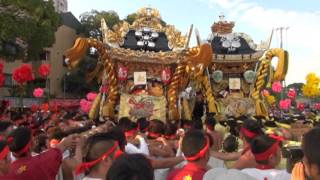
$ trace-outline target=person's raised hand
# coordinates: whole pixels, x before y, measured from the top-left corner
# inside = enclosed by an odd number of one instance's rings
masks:
[[[293,169],[292,172],[291,176],[291,180],[305,180],[304,165],[300,162],[295,164]]]
[[[57,146],[57,148],[61,150],[63,153],[66,149],[70,148],[75,147],[79,141],[79,135],[77,134],[74,134],[70,135],[62,139],[61,141]]]

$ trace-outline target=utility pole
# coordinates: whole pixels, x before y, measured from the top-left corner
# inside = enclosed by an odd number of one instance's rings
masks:
[[[290,28],[288,27],[280,27],[276,28],[277,29],[275,30],[280,32],[280,47],[282,50],[283,46],[283,31],[284,29],[287,33],[287,30]],[[280,99],[282,100],[284,96],[284,92],[286,89],[286,85],[285,80],[280,82],[282,83],[280,84],[284,87],[284,91],[283,89],[281,93],[280,95],[281,95]],[[280,114],[281,119],[283,116],[283,112],[280,108],[281,116]]]
[[[288,27],[279,27],[275,29],[280,32],[280,48],[283,48],[283,30],[287,30],[286,31],[290,28]]]

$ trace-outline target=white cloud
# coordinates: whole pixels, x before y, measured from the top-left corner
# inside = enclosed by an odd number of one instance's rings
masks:
[[[230,17],[237,20],[237,24],[244,24],[253,30],[249,31],[258,31],[267,35],[270,31],[273,28],[281,26],[290,27],[286,35],[288,39],[288,43],[283,47],[287,47],[289,51],[290,57],[289,71],[287,77],[287,83],[298,82],[303,82],[307,73],[312,72],[320,73],[320,55],[319,51],[320,45],[320,12],[300,12],[280,9],[272,8],[266,8],[260,5],[243,0],[207,0],[210,6],[210,7],[217,6],[225,10],[226,14]],[[277,46],[277,36],[274,36],[273,47]]]

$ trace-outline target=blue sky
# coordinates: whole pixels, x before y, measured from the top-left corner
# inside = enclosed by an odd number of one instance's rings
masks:
[[[279,26],[289,26],[288,31],[284,33],[284,48],[288,50],[290,54],[290,59],[289,70],[287,78],[287,83],[298,82],[304,82],[305,77],[308,72],[315,72],[320,75],[320,51],[318,50],[320,42],[320,0],[258,0],[254,1],[250,0],[68,0],[69,4],[69,9],[77,18],[82,13],[92,9],[101,10],[114,10],[123,18],[142,7],[149,6],[159,9],[162,17],[167,23],[175,25],[181,32],[186,33],[191,24],[198,28],[202,39],[206,39],[210,33],[210,26],[217,20],[220,13],[223,12],[228,20],[236,21],[236,26],[234,31],[248,33],[257,44],[262,40],[266,40],[272,29]],[[273,39],[272,47],[279,47],[279,36],[277,32]]]

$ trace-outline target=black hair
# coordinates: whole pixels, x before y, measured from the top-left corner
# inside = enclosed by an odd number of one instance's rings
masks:
[[[261,122],[255,120],[249,119],[248,119],[244,121],[243,126],[243,127],[252,132],[257,134],[258,135],[264,135],[264,133],[262,129],[263,126],[262,126]],[[253,138],[251,138],[244,136],[246,141],[250,143],[251,143],[252,139]]]
[[[34,138],[34,144],[33,151],[36,153],[40,153],[45,149],[47,149],[47,145],[46,142],[48,138],[45,133],[41,133],[37,134]]]
[[[24,148],[29,142],[32,137],[31,131],[29,128],[23,127],[17,127],[19,128],[15,129],[9,134],[8,139],[8,143],[10,151],[16,153],[14,152],[18,152]],[[22,154],[21,156],[23,156]],[[10,140],[11,139],[13,140]]]
[[[154,171],[152,167],[151,163],[144,155],[140,154],[125,154],[123,155],[122,155],[114,161],[109,170],[106,179],[109,180],[153,180],[154,178]]]
[[[177,123],[173,121],[167,121],[164,128],[165,128],[164,135],[170,136],[171,135],[175,135],[177,131]]]
[[[12,122],[8,121],[0,121],[0,136],[3,132],[4,134],[4,131],[8,130],[6,129],[13,125]]]
[[[121,117],[119,120],[118,124],[118,128],[119,126],[121,130],[125,132],[126,131],[128,130],[131,125],[132,121],[127,117]]]
[[[7,145],[7,144],[5,140],[0,140],[0,153]]]
[[[216,120],[213,116],[207,116],[207,118],[205,120],[205,124],[208,128],[209,126],[209,129],[214,130],[215,126],[217,121]]]
[[[84,158],[84,162],[89,162],[97,159],[111,148],[114,146],[115,141],[112,133],[99,133],[93,135],[88,138],[85,149],[86,150]],[[110,157],[114,157],[113,156],[115,152],[114,152],[110,154]],[[95,164],[89,171],[95,168],[96,166]]]
[[[316,127],[318,128],[314,128],[308,132],[303,136],[302,144],[302,148],[304,155],[306,158],[309,164],[313,164],[317,165],[319,170],[320,170],[320,144],[315,142],[318,142],[320,138],[320,128]]]
[[[273,144],[277,142],[276,140],[266,135],[260,135],[251,140],[251,150],[253,154],[257,154],[262,153],[269,149]],[[260,164],[264,164],[266,165],[268,164],[268,160],[265,160],[261,161],[255,161]]]
[[[114,139],[116,141],[119,143],[119,146],[121,150],[122,151],[124,152],[125,151],[125,147],[127,143],[125,135],[123,131],[118,127],[114,127],[109,131],[111,134],[111,135]]]
[[[159,120],[155,119],[153,120],[151,120],[149,125],[148,132],[155,133],[157,133],[163,135],[165,131],[165,126],[163,122]],[[152,137],[148,136],[148,139],[154,139],[154,137]]]
[[[139,128],[139,130],[141,133],[145,133],[146,132],[149,125],[149,120],[148,122],[146,118],[140,118],[137,120],[137,124]]]
[[[181,122],[182,127],[186,130],[187,129],[188,129],[192,128],[193,124],[193,122],[189,120],[182,119]]]
[[[182,151],[184,154],[184,155],[188,157],[193,156],[199,153],[201,149],[202,149],[205,147],[206,143],[206,135],[200,130],[192,129],[188,131],[187,131],[183,139],[182,144]]]
[[[239,146],[239,141],[238,143],[237,137],[231,134],[227,136],[223,142],[223,150],[226,152],[235,152],[237,151]]]
[[[232,119],[231,120],[227,120],[225,123],[228,125],[230,129],[229,128],[230,134],[231,134],[238,137],[239,135],[239,130],[240,132],[239,128],[239,125],[236,120]]]
[[[193,119],[192,122],[192,128],[194,129],[203,130],[203,124],[201,119]]]

